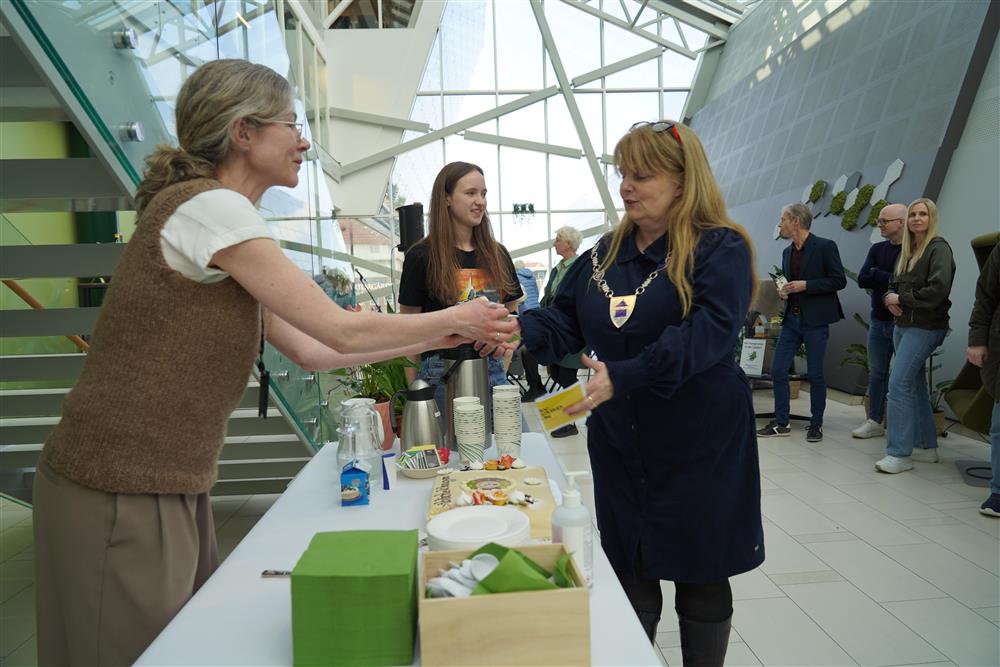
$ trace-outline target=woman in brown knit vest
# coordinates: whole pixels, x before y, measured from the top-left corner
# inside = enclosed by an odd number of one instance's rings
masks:
[[[185,81],[175,102],[179,147],[160,146],[147,160],[147,170],[135,198],[140,221],[116,271],[93,336],[92,346],[79,382],[65,400],[62,419],[45,444],[34,487],[38,659],[40,664],[131,664],[216,568],[218,559],[209,498],[229,416],[244,392],[264,327],[268,342],[307,370],[340,367],[455,345],[471,339],[496,343],[517,326],[504,321],[506,309],[478,301],[419,316],[397,317],[343,311],[282,252],[253,204],[272,186],[296,187],[303,154],[311,145],[302,135],[288,81],[270,69],[243,61],[223,60],[204,64]]]

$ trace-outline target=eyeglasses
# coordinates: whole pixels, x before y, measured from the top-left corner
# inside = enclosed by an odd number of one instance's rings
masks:
[[[683,148],[683,143],[676,127],[676,121],[662,120],[655,122],[641,121],[632,125],[629,130],[630,132],[640,127],[648,126],[656,133],[660,133],[670,131],[680,147]]]
[[[299,139],[301,139],[303,135],[304,123],[291,121],[280,121],[276,120],[274,121],[268,121],[267,124],[281,124],[290,126],[294,128],[296,132]]]
[[[898,221],[902,221],[904,218],[899,218],[889,219],[877,218],[877,226],[884,226],[891,222]]]

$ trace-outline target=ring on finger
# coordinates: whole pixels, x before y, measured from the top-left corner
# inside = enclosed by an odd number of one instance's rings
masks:
[[[596,407],[596,402],[593,397],[593,396],[589,394],[585,397],[591,402],[592,406]]]

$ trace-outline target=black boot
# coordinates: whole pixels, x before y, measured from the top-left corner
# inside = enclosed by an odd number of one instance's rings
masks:
[[[661,616],[657,613],[636,611],[637,616],[643,629],[647,635],[651,643],[655,646],[656,644],[655,638],[656,634],[656,630]]]
[[[727,650],[731,626],[731,616],[722,622],[701,622],[679,617],[679,623],[681,644],[684,667],[722,667]]]

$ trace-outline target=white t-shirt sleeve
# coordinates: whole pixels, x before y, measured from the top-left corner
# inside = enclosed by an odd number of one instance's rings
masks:
[[[255,238],[274,238],[264,219],[248,199],[235,191],[224,189],[213,189],[199,194],[178,207],[165,223],[161,231],[161,249],[168,266],[190,279],[202,283],[218,282],[228,277],[228,273],[217,268],[210,268],[209,264],[215,253],[224,248]]]

